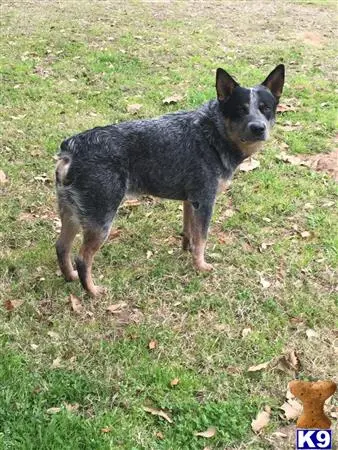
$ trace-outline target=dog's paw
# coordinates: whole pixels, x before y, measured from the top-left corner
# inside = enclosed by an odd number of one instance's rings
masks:
[[[88,290],[88,294],[92,297],[96,297],[95,298],[103,296],[107,294],[107,288],[100,286],[93,286],[89,292]]]
[[[213,270],[214,268],[211,264],[207,263],[204,261],[202,262],[196,263],[195,266],[198,271],[205,272],[209,272]]]
[[[69,282],[78,280],[79,278],[77,270],[74,270],[69,273],[70,274],[65,275],[65,280]]]

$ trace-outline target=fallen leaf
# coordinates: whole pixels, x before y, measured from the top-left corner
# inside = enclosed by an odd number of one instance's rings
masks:
[[[5,184],[8,180],[6,175],[4,171],[2,170],[0,170],[0,184]]]
[[[148,407],[143,407],[143,410],[152,414],[163,418],[170,423],[174,422],[172,420],[167,413],[166,414],[164,410]]]
[[[83,310],[83,306],[81,303],[80,299],[76,296],[72,294],[70,294],[70,301],[72,310],[78,314]]]
[[[136,199],[127,199],[129,200],[125,200],[123,204],[123,207],[133,207],[141,205],[143,203],[140,200]]]
[[[175,379],[171,380],[170,384],[172,387],[178,385],[180,381],[178,378],[173,378]]]
[[[198,432],[194,432],[194,435],[197,436],[201,437],[210,438],[214,436],[215,436],[216,432],[217,431],[215,427],[209,427],[206,431]]]
[[[156,432],[155,436],[159,439],[163,440],[164,438],[164,437],[163,433],[159,432]]]
[[[291,105],[292,104],[286,103],[279,103],[277,107],[277,111],[278,113],[289,112],[294,112],[298,109],[296,107]]]
[[[3,304],[4,304],[5,309],[8,311],[12,311],[14,310],[23,304],[23,301],[17,300],[5,300]]]
[[[178,94],[174,94],[174,95],[167,97],[163,100],[163,104],[167,105],[172,104],[173,104],[177,103],[183,99],[183,96],[182,96]]]
[[[308,231],[304,231],[300,233],[300,234],[302,238],[307,238],[311,236],[311,233]]]
[[[251,157],[249,158],[248,158],[243,162],[239,165],[239,170],[242,171],[246,172],[251,171],[259,167],[260,166],[260,162],[257,160]]]
[[[64,403],[65,408],[68,412],[72,412],[77,411],[80,405],[78,403],[70,404]]]
[[[240,373],[242,373],[242,369],[240,367],[234,366],[227,366],[225,370],[226,370],[226,372],[232,375],[242,374]]]
[[[148,348],[152,350],[156,348],[157,346],[157,341],[155,340],[151,340],[148,345]]]
[[[263,428],[267,426],[270,420],[270,415],[271,411],[270,407],[266,406],[264,410],[258,413],[255,419],[251,422],[251,426],[252,430],[256,433],[260,432]]]
[[[265,251],[268,247],[273,245],[275,243],[273,242],[264,242],[260,245],[259,249],[261,253]]]
[[[273,436],[283,438],[287,438],[288,436],[287,434],[280,432],[276,432],[272,433]]]
[[[232,217],[235,213],[235,211],[231,209],[226,209],[223,213],[224,216],[228,218]]]
[[[301,404],[296,401],[297,400],[289,399],[288,401],[283,404],[280,408],[280,409],[284,411],[285,415],[286,420],[293,420],[298,418],[302,412],[303,409]]]
[[[108,240],[111,241],[117,238],[121,235],[121,230],[119,229],[114,229],[113,231],[112,229],[109,235]]]
[[[153,252],[149,250],[148,250],[146,254],[146,257],[148,261],[153,255]]]
[[[244,338],[249,335],[252,331],[252,329],[250,328],[244,328],[241,333],[242,337]]]
[[[127,303],[125,302],[120,302],[116,304],[113,304],[107,307],[106,310],[107,311],[113,314],[119,313],[121,310],[123,308],[127,306]]]
[[[300,370],[300,360],[295,350],[290,350],[290,351],[283,355],[278,359],[276,363],[276,367],[286,373],[293,377],[297,375]]]
[[[312,329],[307,329],[305,333],[306,333],[306,335],[309,340],[314,339],[318,337],[318,333]]]
[[[264,290],[265,289],[266,289],[270,287],[271,285],[272,284],[261,275],[260,276],[260,282]]]
[[[48,414],[55,414],[61,411],[61,408],[59,407],[52,407],[46,410],[47,415]]]
[[[271,361],[270,361],[254,366],[252,366],[248,368],[248,372],[255,372],[260,371],[265,369],[269,366]]]
[[[59,338],[59,334],[55,332],[51,331],[48,331],[47,334],[48,336],[54,339],[58,339]]]
[[[61,359],[62,358],[58,357],[57,358],[53,360],[52,364],[52,368],[59,368],[61,365]]]
[[[131,114],[136,114],[142,107],[142,105],[140,104],[131,104],[127,106],[127,112]]]
[[[111,432],[111,428],[109,427],[104,427],[103,429],[102,427],[100,431],[103,433],[107,433]]]

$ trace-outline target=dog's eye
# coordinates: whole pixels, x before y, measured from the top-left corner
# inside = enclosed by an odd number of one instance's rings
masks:
[[[265,104],[261,104],[259,108],[262,113],[266,113],[271,111],[271,107],[269,107],[269,106]]]
[[[249,110],[247,106],[239,106],[238,109],[238,113],[241,115],[245,115],[249,113]]]

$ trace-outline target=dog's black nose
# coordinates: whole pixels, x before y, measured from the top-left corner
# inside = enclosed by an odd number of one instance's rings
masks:
[[[257,136],[261,136],[264,132],[266,128],[264,123],[260,122],[251,122],[249,125],[250,130],[253,134],[253,135]]]

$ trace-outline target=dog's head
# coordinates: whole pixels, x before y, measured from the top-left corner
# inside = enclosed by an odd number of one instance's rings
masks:
[[[227,133],[230,139],[234,141],[244,153],[251,154],[259,147],[258,143],[261,143],[269,138],[269,132],[275,121],[276,108],[283,89],[285,73],[284,65],[280,64],[274,69],[262,83],[252,88],[243,88],[225,71],[221,68],[217,69],[216,80],[216,87],[218,100],[225,124]]]

